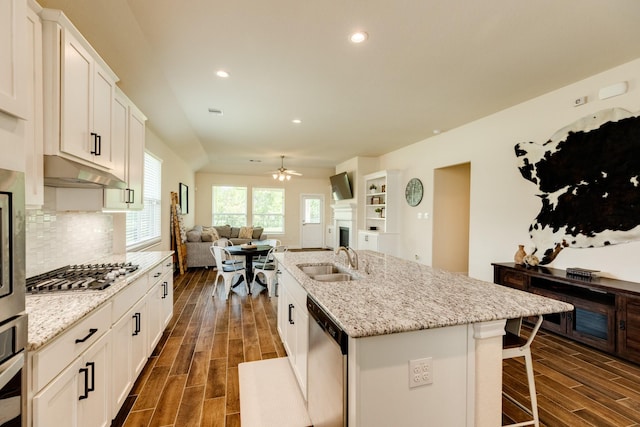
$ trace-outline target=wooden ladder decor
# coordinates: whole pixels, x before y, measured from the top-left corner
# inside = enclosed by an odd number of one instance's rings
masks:
[[[187,255],[186,250],[186,245],[182,238],[184,234],[184,227],[177,192],[171,192],[171,232],[172,230],[171,249],[176,253],[180,274],[183,275],[186,271],[186,259]]]

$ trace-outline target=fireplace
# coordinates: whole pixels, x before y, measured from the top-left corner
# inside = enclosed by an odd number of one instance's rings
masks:
[[[349,227],[344,227],[340,226],[339,229],[339,245],[337,246],[342,246],[346,247],[350,246],[349,241],[350,243],[350,231]]]

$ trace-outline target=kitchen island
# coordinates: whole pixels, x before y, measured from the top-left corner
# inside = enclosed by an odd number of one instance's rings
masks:
[[[371,251],[358,251],[360,269],[348,271],[354,277],[351,281],[322,282],[311,278],[301,270],[300,265],[328,263],[342,265],[346,257],[329,252],[288,252],[279,257],[284,287],[293,280],[348,334],[347,376],[348,414],[349,426],[381,426],[392,425],[415,426],[434,425],[461,426],[498,426],[501,422],[502,337],[506,319],[568,311],[573,308],[570,304],[436,269],[424,265]],[[431,357],[431,384],[410,388],[409,361]],[[294,370],[306,367],[298,347]],[[297,378],[306,378],[305,373],[297,372]],[[300,382],[305,395],[306,383]]]

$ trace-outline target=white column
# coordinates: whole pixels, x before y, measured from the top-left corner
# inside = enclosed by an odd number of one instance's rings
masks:
[[[475,368],[474,423],[474,427],[493,427],[502,425],[502,410],[501,406],[502,394],[502,336],[504,335],[505,319],[473,324],[473,336],[475,344]]]

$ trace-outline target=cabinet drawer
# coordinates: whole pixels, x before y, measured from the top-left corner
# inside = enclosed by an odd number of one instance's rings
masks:
[[[35,392],[39,391],[76,358],[108,331],[111,325],[111,303],[109,302],[85,317],[74,326],[70,328],[48,345],[33,354],[33,388]]]
[[[523,273],[507,270],[502,270],[500,276],[500,284],[514,288],[522,290],[527,290],[527,276]]]
[[[147,293],[149,287],[147,274],[143,276],[132,283],[131,283],[117,294],[113,299],[113,306],[112,315],[113,323],[115,323],[138,301]]]
[[[152,287],[160,280],[163,274],[165,266],[164,267],[165,262],[163,262],[159,264],[152,268],[148,274],[149,282],[149,286]]]
[[[173,263],[173,258],[171,257],[169,257],[162,262],[163,268],[163,275],[167,273],[168,272],[173,272],[174,268]]]

